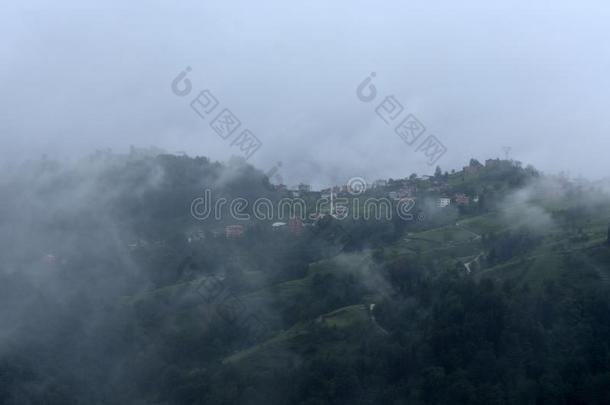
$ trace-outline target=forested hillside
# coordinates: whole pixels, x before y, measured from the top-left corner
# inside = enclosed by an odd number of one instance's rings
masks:
[[[315,203],[327,193],[303,189],[297,194],[269,180],[263,172],[236,158],[225,164],[200,157],[132,153],[125,156],[103,151],[76,162],[31,161],[0,175],[0,404],[144,404],[148,405],[191,404],[610,404],[610,197],[608,184],[550,176],[510,160],[474,161],[460,171],[424,176],[408,173],[357,193],[338,185],[329,189],[334,204],[361,209],[358,217],[327,203],[321,211]],[[307,203],[305,214],[257,218],[253,201],[263,198],[275,205],[298,198]],[[214,201],[242,199],[249,203],[241,210],[248,220],[224,212],[203,217],[197,205],[207,189]],[[387,216],[380,206],[364,203],[367,197],[395,214],[402,205],[408,212]]]

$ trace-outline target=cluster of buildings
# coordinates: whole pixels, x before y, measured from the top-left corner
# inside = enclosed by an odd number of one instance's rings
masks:
[[[468,206],[473,202],[478,202],[478,196],[471,197],[463,193],[456,193],[452,195],[447,195],[447,187],[443,187],[440,181],[434,181],[434,177],[430,176],[421,176],[418,180],[426,180],[433,181],[431,186],[425,188],[424,192],[429,195],[441,195],[435,200],[437,208],[444,208],[453,204],[460,206]],[[411,199],[416,200],[418,196],[418,187],[411,181],[404,179],[393,181],[391,185],[394,189],[384,194],[389,200],[398,201],[405,199]],[[382,188],[389,188],[387,180],[376,180],[372,185],[374,190],[378,190]],[[464,168],[466,173],[468,171],[475,172],[480,168],[484,167],[474,159],[470,165]]]
[[[294,235],[300,235],[306,225],[300,218],[290,218],[287,222],[283,222],[279,221],[271,224],[272,231],[281,232],[288,232]],[[225,233],[225,239],[239,239],[244,237],[246,232],[246,226],[239,224],[235,225],[228,225],[224,227]]]
[[[242,239],[246,234],[247,230],[247,226],[243,224],[231,224],[219,229],[211,230],[210,235],[214,238],[224,237],[226,239]],[[309,226],[301,218],[291,218],[286,222],[275,222],[271,224],[272,231],[284,232],[288,232],[294,235],[302,234],[304,227]],[[194,243],[202,241],[205,239],[205,233],[200,230],[192,233],[187,237],[188,243]]]
[[[370,191],[375,195],[379,197],[383,196],[392,201],[400,201],[406,199],[416,200],[418,195],[418,188],[413,178],[409,178],[392,180],[380,179],[374,181],[366,186],[366,190]],[[416,180],[425,181],[432,181],[431,185],[423,191],[429,195],[432,194],[441,195],[436,200],[436,206],[439,208],[444,208],[453,204],[460,206],[468,206],[472,203],[478,202],[478,196],[471,197],[463,193],[456,193],[452,195],[446,195],[447,189],[443,187],[442,180],[435,180],[434,176],[423,175],[416,178]],[[293,190],[289,190],[283,185],[278,186],[277,190],[284,190],[291,193],[293,197],[303,197],[307,195],[312,195],[324,199],[331,199],[332,196],[339,197],[349,196],[347,186],[335,186],[323,189],[318,192],[312,190],[310,185],[301,183]],[[484,166],[476,160],[472,159],[469,165],[464,167],[464,174],[471,174],[477,173],[485,167],[498,167],[503,165],[505,161],[498,159],[487,159]],[[329,213],[320,213],[312,214],[311,219],[316,220],[320,219]],[[274,224],[276,228],[282,228],[284,223],[280,222]],[[345,207],[336,207],[337,210]]]
[[[452,202],[459,206],[470,206],[471,202],[478,203],[480,197],[476,196],[472,198],[462,193],[457,193],[452,197],[448,197],[444,196],[437,199],[436,206],[439,208],[443,208],[448,206],[452,204]]]
[[[401,201],[405,199],[416,200],[418,196],[417,180],[431,182],[423,191],[429,197],[436,195],[436,207],[441,209],[454,204],[458,206],[468,206],[479,201],[478,196],[469,196],[463,193],[456,193],[452,195],[447,195],[448,189],[442,181],[432,176],[423,176],[417,177],[413,174],[410,178],[391,180],[379,179],[366,186],[366,190],[371,192],[373,196],[379,197],[383,196],[392,201]],[[311,185],[305,183],[301,183],[289,190],[285,184],[273,185],[275,191],[286,193],[295,198],[308,197],[327,199],[332,201],[333,197],[349,197],[348,185],[335,186],[313,192]],[[347,208],[343,206],[333,206],[331,201],[331,208],[323,212],[312,213],[308,217],[311,223],[305,223],[301,218],[291,218],[287,222],[279,221],[270,224],[273,230],[279,232],[288,232],[294,235],[300,235],[305,227],[314,225],[317,221],[331,214],[340,216]],[[213,237],[223,237],[227,239],[239,239],[244,237],[246,233],[246,226],[241,224],[233,224],[210,232]],[[475,174],[486,167],[502,166],[506,162],[499,159],[487,159],[484,165],[472,158],[469,165],[463,168],[464,174]],[[204,231],[197,231],[187,237],[188,243],[194,243],[205,239]],[[134,249],[148,244],[143,241],[138,241],[128,247]]]

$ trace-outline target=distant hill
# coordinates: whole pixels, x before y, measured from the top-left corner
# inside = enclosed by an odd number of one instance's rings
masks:
[[[341,183],[329,190],[289,189],[269,181],[263,172],[238,159],[224,164],[199,157],[133,153],[127,155],[100,153],[74,164],[46,161],[32,162],[1,180],[0,233],[0,329],[0,403],[293,404],[481,404],[610,403],[610,292],[609,197],[607,184],[549,176],[510,160],[472,161],[459,172],[389,179],[356,194]],[[246,200],[247,221],[223,212],[219,218],[193,216],[192,203],[210,189],[216,201]],[[303,200],[307,206],[302,218],[257,218],[254,201],[265,198],[274,207],[282,201]],[[331,193],[334,204],[315,204]]]

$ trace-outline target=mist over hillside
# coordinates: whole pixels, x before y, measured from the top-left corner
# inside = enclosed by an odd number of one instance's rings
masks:
[[[0,7],[0,383],[0,405],[605,405],[610,403],[610,125],[610,3],[598,0],[508,1],[347,0],[292,2],[269,0],[150,2],[7,0]]]
[[[126,155],[98,152],[72,163],[38,159],[4,172],[0,186],[4,198],[0,209],[1,272],[0,349],[1,401],[8,404],[133,403],[160,404],[235,403],[390,403],[392,397],[435,404],[455,397],[459,403],[517,403],[562,400],[605,401],[610,354],[607,345],[609,311],[610,249],[607,242],[610,210],[608,190],[603,183],[548,176],[510,161],[469,162],[476,169],[425,177],[410,175],[356,190],[340,184],[327,190],[291,189],[273,182],[261,171],[237,158],[225,164],[204,158],[132,151]],[[247,220],[229,210],[202,219],[191,209],[195,201],[204,204],[204,189],[213,192],[214,199],[242,199],[248,203],[240,212]],[[286,217],[257,218],[255,202],[264,199],[274,206],[281,202],[310,201],[304,213],[288,210]]]

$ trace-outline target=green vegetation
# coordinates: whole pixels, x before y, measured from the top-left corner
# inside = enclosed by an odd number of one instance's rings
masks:
[[[0,360],[0,403],[90,404],[121,403],[166,405],[171,404],[610,404],[610,208],[601,188],[549,177],[510,161],[471,162],[468,170],[446,175],[439,169],[434,177],[394,179],[360,197],[379,196],[408,189],[416,201],[413,220],[381,219],[310,220],[297,232],[271,229],[271,221],[255,220],[244,222],[244,236],[226,239],[223,228],[235,220],[194,219],[187,208],[206,186],[214,189],[219,197],[266,197],[276,202],[287,195],[252,167],[236,160],[225,165],[204,159],[161,155],[157,157],[103,157],[104,165],[87,189],[103,191],[104,198],[76,210],[65,209],[65,200],[83,187],[83,176],[58,169],[44,185],[67,197],[61,204],[51,205],[30,236],[31,252],[19,251],[7,237],[3,251],[6,262],[0,285],[4,307],[20,312],[19,321],[6,339],[12,350]],[[3,218],[11,218],[9,207],[25,207],[31,193],[13,183],[1,185],[8,201],[1,207]],[[455,198],[450,206],[441,208],[435,203],[440,196]],[[38,173],[27,184],[43,195],[45,188],[36,182]],[[40,252],[50,251],[59,258],[40,261]],[[458,206],[454,195],[467,195],[471,200]],[[62,296],[56,291],[76,291]]]

